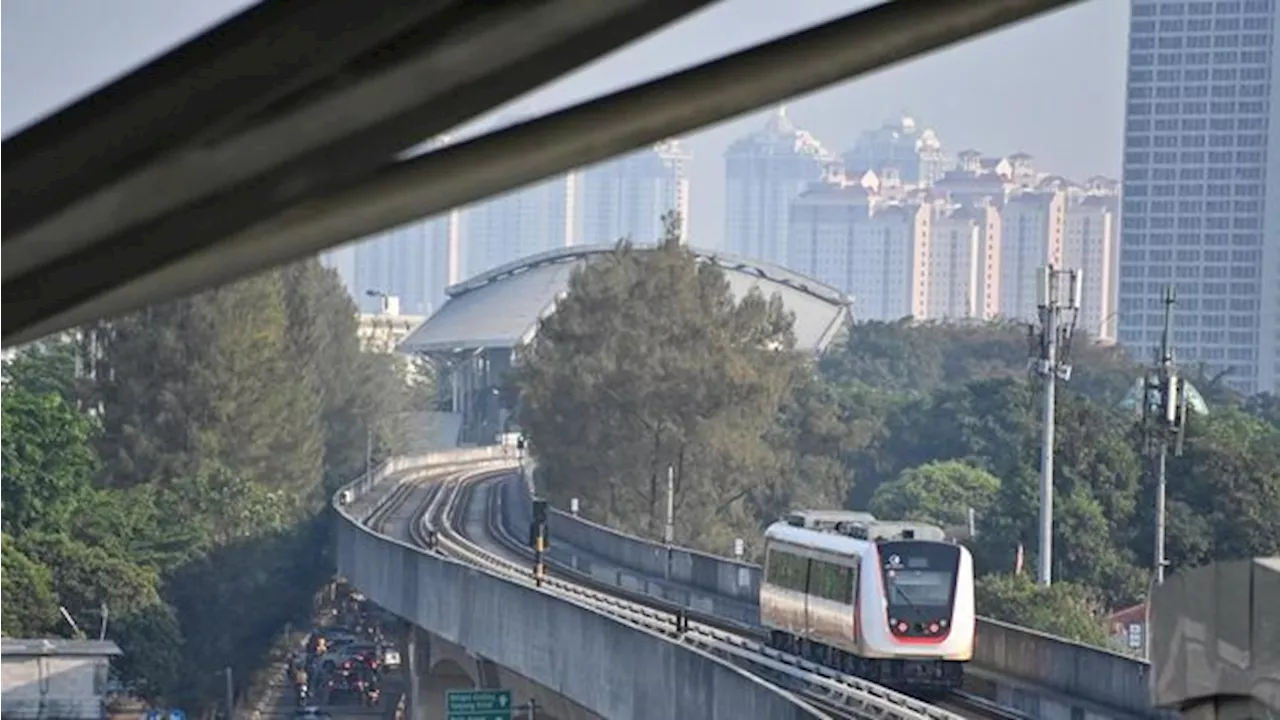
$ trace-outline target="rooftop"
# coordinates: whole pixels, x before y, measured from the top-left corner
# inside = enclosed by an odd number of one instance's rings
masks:
[[[514,347],[531,339],[541,318],[549,314],[567,291],[572,271],[592,258],[613,252],[613,245],[564,248],[541,253],[498,267],[448,289],[446,303],[398,346],[401,352],[431,354],[465,350]],[[732,293],[740,299],[757,286],[767,297],[778,293],[787,309],[795,314],[796,347],[818,353],[825,349],[848,318],[850,299],[839,291],[817,281],[771,265],[717,253],[693,251],[699,260],[723,267]]]
[[[117,644],[111,641],[60,639],[19,639],[5,638],[0,641],[0,656],[93,656],[97,657],[118,656],[123,654]]]

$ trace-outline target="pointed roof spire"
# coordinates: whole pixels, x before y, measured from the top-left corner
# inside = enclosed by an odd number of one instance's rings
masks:
[[[787,105],[784,103],[777,106],[773,115],[766,124],[766,129],[772,133],[785,134],[791,134],[795,132],[795,128],[787,114]]]

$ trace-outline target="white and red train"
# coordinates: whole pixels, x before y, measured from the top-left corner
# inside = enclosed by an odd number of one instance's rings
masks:
[[[967,548],[946,540],[942,529],[926,524],[881,522],[866,513],[801,511],[767,528],[765,569],[760,588],[759,606],[762,624],[768,629],[773,647],[881,684],[902,688],[944,691],[962,686],[965,663],[972,658],[975,627],[973,560]]]

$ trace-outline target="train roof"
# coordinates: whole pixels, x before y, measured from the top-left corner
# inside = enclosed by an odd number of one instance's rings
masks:
[[[778,541],[807,548],[819,550],[839,555],[860,555],[871,547],[871,542],[843,535],[795,526],[784,521],[774,523],[768,527],[765,534],[766,540]]]
[[[911,521],[883,521],[876,518],[870,512],[841,510],[801,510],[790,512],[784,524],[811,530],[837,534],[870,541],[883,540],[912,540],[943,541],[947,539],[946,532],[940,527],[927,523]]]

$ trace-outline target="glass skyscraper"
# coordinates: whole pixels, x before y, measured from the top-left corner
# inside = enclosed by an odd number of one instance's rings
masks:
[[[1271,103],[1279,97],[1274,46],[1277,35],[1277,0],[1132,0],[1127,87],[1119,296],[1119,339],[1139,360],[1150,361],[1162,335],[1162,288],[1171,284],[1179,292],[1173,340],[1181,363],[1203,365],[1240,392],[1276,391],[1280,359],[1277,347],[1280,321],[1280,129],[1271,125]]]

